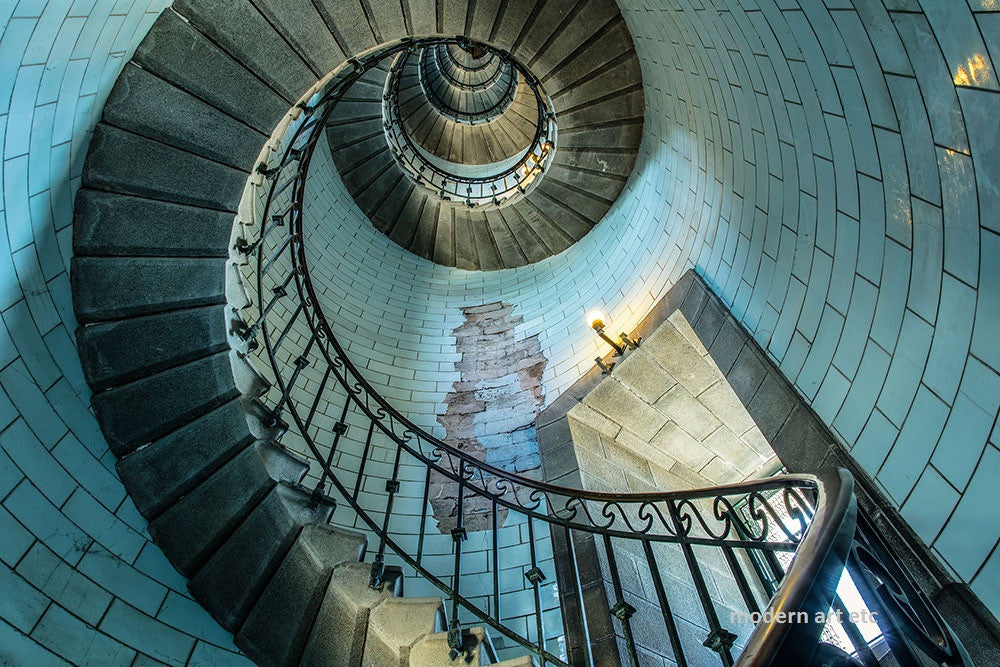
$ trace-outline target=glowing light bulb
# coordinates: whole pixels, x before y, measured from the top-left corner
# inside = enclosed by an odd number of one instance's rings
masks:
[[[587,322],[590,327],[596,330],[601,329],[605,326],[606,318],[605,314],[601,310],[593,309],[587,315]]]

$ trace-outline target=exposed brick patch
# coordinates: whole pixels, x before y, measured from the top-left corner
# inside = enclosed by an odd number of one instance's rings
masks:
[[[524,319],[514,315],[512,303],[499,302],[462,308],[466,321],[453,331],[462,360],[455,365],[461,376],[446,398],[447,410],[437,418],[445,429],[448,442],[477,458],[501,469],[531,476],[540,466],[535,421],[544,401],[542,376],[548,360],[542,354],[537,334],[520,340],[515,340],[515,329]],[[440,530],[447,531],[455,526],[457,513],[457,485],[441,476],[432,477],[430,499]],[[464,503],[466,528],[471,531],[491,528],[491,509],[482,499],[466,493]],[[507,513],[503,509],[497,519],[501,525]]]

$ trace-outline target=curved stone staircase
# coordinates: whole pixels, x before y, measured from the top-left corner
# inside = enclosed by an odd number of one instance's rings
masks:
[[[372,70],[349,91],[350,104],[339,108],[330,123],[329,140],[336,165],[351,195],[377,228],[401,246],[436,263],[471,270],[493,270],[523,266],[561,252],[583,237],[602,219],[620,193],[636,159],[644,109],[640,70],[631,40],[613,2],[543,2],[529,8],[508,6],[490,25],[470,25],[469,36],[506,48],[539,78],[556,109],[560,142],[543,180],[522,199],[503,208],[487,211],[466,208],[461,202],[447,203],[407,179],[381,136],[381,108],[386,69]],[[421,89],[417,57],[402,72],[400,107],[404,125],[417,145],[443,159],[468,165],[505,160],[525,150],[533,139],[536,113],[532,91],[522,81],[513,103],[492,122],[476,125],[461,124],[436,111]],[[512,25],[516,11],[523,12],[524,23]],[[538,22],[550,22],[548,34],[539,29]]]
[[[237,645],[259,664],[388,665],[451,664],[440,598],[403,599],[401,575],[396,571],[379,590],[369,589],[364,536],[327,526],[335,500],[314,495],[299,484],[308,467],[267,434],[253,436],[245,415],[253,396],[241,396],[233,376],[225,319],[225,274],[234,214],[261,147],[298,97],[349,55],[414,32],[483,32],[544,72],[562,101],[566,121],[561,157],[538,201],[557,200],[548,214],[524,208],[540,241],[538,247],[516,248],[508,242],[479,264],[484,268],[523,264],[565,247],[597,221],[620,189],[631,166],[641,127],[642,101],[634,52],[614,2],[511,2],[490,20],[464,16],[464,6],[446,3],[454,12],[436,13],[434,3],[406,0],[403,18],[385,3],[357,3],[340,0],[179,0],[158,19],[117,82],[93,137],[75,217],[72,275],[80,356],[94,393],[92,402],[126,487],[167,557],[190,581],[191,592],[236,639]],[[406,210],[419,220],[446,214],[405,196],[402,180],[390,185],[366,163],[355,170],[359,198],[369,192],[388,208],[373,220],[399,219]],[[468,655],[455,657],[456,664],[487,664],[495,658],[483,630],[471,630]],[[597,203],[568,184],[579,173],[591,173],[604,187]],[[627,120],[624,131],[607,128],[603,114],[612,107]],[[634,82],[606,99],[596,94],[609,80]],[[355,116],[356,149],[364,144],[365,116]],[[450,264],[445,244],[434,238],[432,256]],[[502,215],[474,221],[480,225],[507,225]],[[499,3],[479,2],[478,14]],[[538,27],[559,24],[553,36]],[[503,664],[532,664],[529,658]]]
[[[406,131],[415,142],[428,152],[448,161],[466,165],[485,164],[502,161],[522,153],[533,140],[536,113],[533,94],[525,83],[521,82],[516,91],[513,103],[500,115],[489,122],[472,125],[456,121],[441,114],[421,91],[418,68],[411,60],[403,71],[400,92],[400,111]]]
[[[497,54],[474,49],[466,50],[457,45],[440,45],[422,51],[407,73],[411,77],[417,75],[415,83],[423,83],[422,88],[432,106],[441,113],[463,123],[475,124],[489,122],[502,115],[513,101],[521,80],[511,63]]]

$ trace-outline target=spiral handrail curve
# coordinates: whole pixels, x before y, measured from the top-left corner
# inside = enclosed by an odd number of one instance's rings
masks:
[[[351,60],[334,72],[326,86],[308,100],[281,139],[281,148],[257,168],[264,177],[264,212],[241,247],[252,268],[254,322],[247,313],[237,332],[256,360],[266,363],[273,382],[262,400],[268,408],[264,424],[280,433],[295,433],[319,467],[318,495],[330,484],[379,542],[371,566],[371,585],[380,586],[388,551],[436,587],[451,603],[449,642],[456,653],[463,651],[462,629],[470,614],[537,658],[543,666],[582,664],[553,646],[545,630],[540,590],[548,567],[572,587],[580,610],[587,606],[580,585],[578,542],[588,538],[604,553],[601,569],[615,603],[603,612],[617,619],[616,631],[622,640],[623,660],[636,665],[643,638],[634,636],[630,618],[637,612],[626,593],[615,561],[628,553],[641,552],[652,580],[675,662],[685,665],[684,650],[658,567],[667,545],[680,550],[698,593],[710,632],[704,644],[717,653],[722,664],[795,664],[817,646],[822,624],[759,624],[746,636],[744,653],[737,660],[732,649],[737,638],[719,619],[695,554],[695,547],[720,549],[750,611],[760,611],[759,595],[749,583],[737,553],[760,554],[780,585],[764,606],[773,614],[805,610],[808,614],[829,610],[854,531],[855,506],[850,475],[839,469],[820,475],[789,475],[711,488],[668,492],[619,494],[562,487],[518,475],[479,460],[421,428],[384,398],[355,366],[334,331],[310,276],[305,240],[304,209],[306,182],[313,156],[331,113],[352,84],[379,62],[430,45],[456,43],[457,37],[401,41]],[[530,536],[525,588],[535,602],[525,630],[504,620],[498,579],[499,527],[506,515],[523,516]],[[456,488],[457,502],[450,531],[453,544],[453,567],[443,572],[425,559],[428,492],[433,478]],[[493,590],[463,591],[462,546],[472,528],[491,536]],[[391,529],[394,503],[404,484],[420,484],[400,477],[404,456],[423,472],[421,525],[416,536]],[[384,507],[377,511],[365,506],[361,496],[376,436],[388,443],[393,462],[385,481]],[[338,398],[341,391],[344,404],[331,432],[323,432],[314,422],[321,396]],[[558,565],[536,551],[538,525],[567,546],[569,557]],[[323,373],[317,387],[306,391],[299,380],[310,367]],[[773,568],[775,551],[796,554],[787,572]],[[563,637],[579,622],[586,638],[587,622],[582,615],[564,620]],[[347,437],[352,417],[367,431],[362,438]],[[349,453],[359,461],[356,471],[334,458]],[[466,527],[467,517],[479,517],[481,525]],[[289,337],[294,328],[299,338],[295,349]]]

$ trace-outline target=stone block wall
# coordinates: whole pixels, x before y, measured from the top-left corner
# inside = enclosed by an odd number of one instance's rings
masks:
[[[676,490],[727,484],[768,475],[780,467],[778,459],[737,393],[740,377],[735,386],[727,379],[681,309],[676,311],[633,351],[614,365],[612,372],[571,409],[567,415],[585,488],[621,491]],[[616,464],[624,478],[608,470],[609,480],[600,474],[602,466],[590,459],[596,455]],[[747,363],[725,358],[733,349],[717,351],[723,363],[732,362],[747,375]],[[742,342],[735,338],[730,342],[734,349]]]

